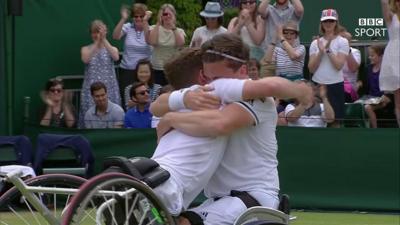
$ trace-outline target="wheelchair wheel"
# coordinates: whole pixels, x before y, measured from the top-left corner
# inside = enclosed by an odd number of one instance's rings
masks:
[[[16,187],[13,187],[0,196],[0,224],[48,224],[44,217],[36,210],[31,205]],[[64,174],[49,174],[39,176],[26,180],[25,183],[30,186],[38,187],[61,188],[73,188],[78,189],[80,185],[84,183],[87,180],[80,177]],[[54,216],[59,220],[64,209],[71,198],[71,194],[39,192],[35,193],[35,194],[40,200],[43,205],[47,207]]]
[[[161,224],[170,225],[175,225],[172,217],[164,206],[149,187],[131,176],[125,174],[112,172],[101,174],[89,180],[81,187],[79,191],[71,200],[71,202],[63,218],[61,225],[80,224],[88,225],[93,224],[99,225],[106,224],[120,225],[129,224],[139,225],[144,224],[150,224],[157,225]]]

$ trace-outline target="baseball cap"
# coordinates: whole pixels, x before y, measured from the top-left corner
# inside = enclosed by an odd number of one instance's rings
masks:
[[[338,15],[335,9],[326,9],[322,11],[321,17],[320,21],[330,20],[334,20],[337,21],[338,19]]]

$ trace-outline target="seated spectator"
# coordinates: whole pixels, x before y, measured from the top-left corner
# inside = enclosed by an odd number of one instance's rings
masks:
[[[358,76],[358,72],[361,62],[361,55],[360,51],[356,48],[350,47],[349,54],[347,55],[345,63],[342,69],[343,74],[344,78],[345,102],[353,102],[358,99],[358,93],[357,95],[358,88],[357,84]],[[349,44],[350,44],[352,40],[352,36],[342,25],[339,29],[340,31],[340,35],[348,40]]]
[[[298,38],[299,32],[298,25],[293,21],[289,21],[282,26],[277,26],[276,34],[276,40],[273,42],[271,42],[263,59],[265,61],[276,65],[275,70],[275,75],[294,81],[295,80],[299,80],[304,78],[303,74],[303,70],[305,58],[306,50],[304,45],[298,44]],[[281,43],[278,47],[277,44],[278,40]]]
[[[41,114],[41,118],[40,125],[45,126],[61,127],[65,127],[69,128],[75,126],[75,118],[74,111],[73,107],[71,103],[72,97],[71,93],[64,91],[63,87],[64,85],[62,79],[50,79],[46,84],[44,92],[41,93],[41,97],[46,105],[45,108]]]
[[[311,83],[308,83],[313,86],[314,96],[314,101],[310,105],[294,104],[291,103],[286,106],[285,111],[285,115],[288,122],[288,126],[309,127],[327,127],[327,123],[334,121],[335,117],[333,109],[327,97],[327,90],[325,85],[316,86]]]
[[[134,75],[134,82],[143,82],[149,91],[150,97],[150,101],[153,102],[160,94],[160,93],[162,86],[158,84],[154,83],[154,72],[152,68],[152,66],[149,60],[147,59],[140,59],[137,64]],[[131,93],[132,83],[125,88],[124,92],[125,106],[127,110],[135,106],[136,104],[135,102],[131,100],[130,91]]]
[[[125,128],[151,128],[152,115],[149,110],[150,99],[149,96],[149,90],[146,85],[142,82],[134,82],[130,90],[130,97],[133,102],[135,102],[135,106],[128,110],[125,116],[124,123]]]
[[[247,64],[247,67],[249,78],[251,78],[252,80],[256,80],[260,78],[259,75],[260,67],[260,63],[255,59],[253,58],[249,60]]]
[[[377,128],[377,120],[376,111],[389,107],[393,108],[393,95],[388,94],[384,94],[380,89],[379,84],[379,78],[382,60],[383,55],[385,46],[381,45],[373,45],[368,48],[368,52],[370,63],[368,66],[367,75],[367,86],[368,94],[362,97],[360,101],[365,104],[365,110],[369,118],[370,126],[372,128]],[[363,85],[361,81],[357,83],[361,86]]]
[[[122,128],[123,126],[124,112],[122,108],[118,105],[112,102],[108,98],[107,89],[103,82],[94,82],[90,88],[91,94],[95,105],[90,108],[85,114],[84,120],[85,124],[85,128]]]

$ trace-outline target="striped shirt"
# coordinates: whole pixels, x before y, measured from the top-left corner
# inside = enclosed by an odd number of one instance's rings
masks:
[[[304,45],[297,45],[295,48],[296,53],[300,54],[301,55],[298,59],[292,60],[289,56],[286,50],[282,48],[277,46],[274,51],[274,55],[276,62],[276,75],[292,80],[302,79],[303,77],[303,70],[305,58],[306,51]]]
[[[135,70],[138,60],[146,58],[150,59],[152,52],[152,46],[148,45],[145,39],[144,32],[142,31],[137,31],[132,23],[125,23],[122,28],[122,33],[125,37],[124,44],[124,49],[121,63],[120,67],[124,69]]]

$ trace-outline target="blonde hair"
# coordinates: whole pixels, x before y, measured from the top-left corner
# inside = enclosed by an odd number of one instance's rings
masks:
[[[90,33],[94,32],[92,31],[97,31],[98,33],[98,26],[103,25],[106,27],[107,27],[104,22],[98,19],[94,20],[93,20],[90,25],[89,32]],[[94,30],[95,29],[97,30]]]
[[[170,9],[171,11],[174,15],[176,18],[176,12],[175,8],[172,4],[166,3],[164,4],[160,7],[160,11],[163,12],[167,9]],[[162,23],[163,26],[163,20],[161,21]]]

